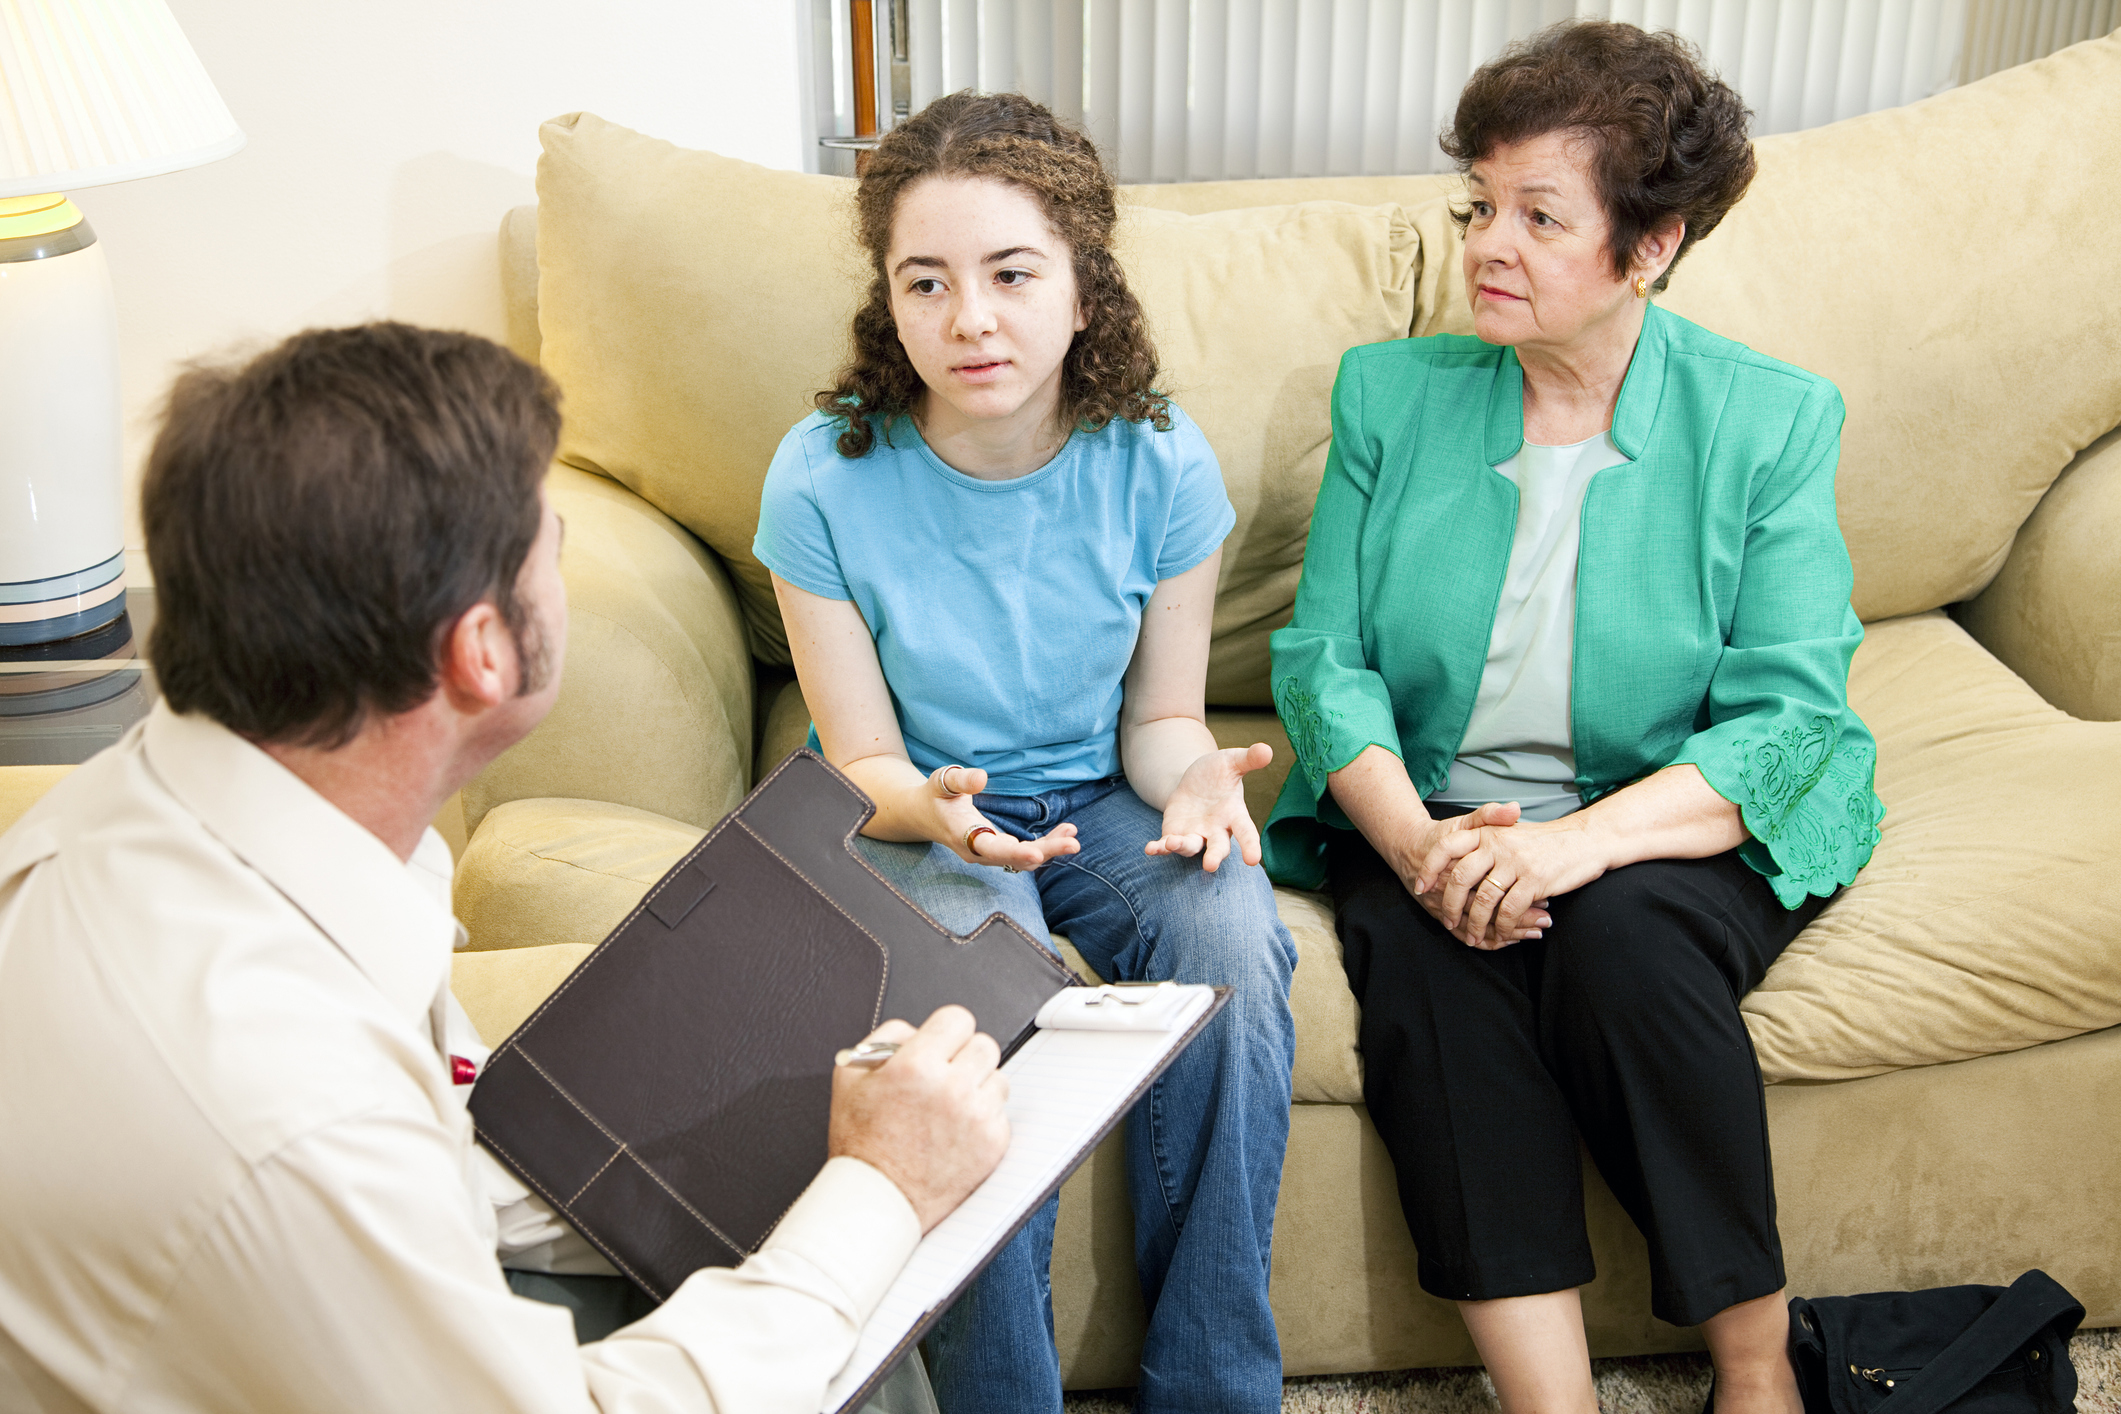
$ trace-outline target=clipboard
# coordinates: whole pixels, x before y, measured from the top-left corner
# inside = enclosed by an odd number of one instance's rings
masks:
[[[1010,1148],[999,1167],[952,1213],[926,1235],[859,1335],[854,1353],[827,1390],[820,1414],[849,1414],[864,1403],[993,1258],[1109,1134],[1146,1091],[1229,1002],[1229,987],[1187,986],[1192,1004],[1169,1031],[1041,1029],[1004,1066],[1012,1087],[1009,1109],[1012,1131]]]
[[[854,850],[853,840],[875,806],[816,752],[791,754],[659,881],[633,911],[489,1058],[468,1101],[479,1140],[645,1293],[661,1302],[699,1267],[738,1265],[756,1250],[826,1162],[833,1055],[893,1015],[919,1022],[944,1003],[964,1004],[1010,1057],[1032,1037],[1039,1007],[1079,980],[1041,943],[999,912],[966,936],[953,935],[892,886]]]

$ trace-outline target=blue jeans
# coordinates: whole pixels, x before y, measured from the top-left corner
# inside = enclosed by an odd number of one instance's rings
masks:
[[[999,910],[1040,939],[1061,931],[1103,978],[1228,984],[1235,992],[1222,1013],[1155,1084],[1124,1122],[1138,1274],[1148,1314],[1137,1407],[1146,1411],[1278,1411],[1282,1404],[1281,1359],[1268,1290],[1272,1226],[1288,1129],[1294,1037],[1287,997],[1296,954],[1263,870],[1233,855],[1209,875],[1195,858],[1146,856],[1142,848],[1162,833],[1161,818],[1119,777],[1027,797],[981,795],[976,804],[997,827],[1027,839],[1069,820],[1078,826],[1081,851],[1023,875],[966,863],[941,846],[858,841],[867,859],[943,924],[962,934]],[[935,1327],[928,1340],[930,1373],[943,1414],[1020,1414],[1061,1409],[1061,1387],[1051,1314],[1050,1259],[1058,1200],[1048,1202]]]

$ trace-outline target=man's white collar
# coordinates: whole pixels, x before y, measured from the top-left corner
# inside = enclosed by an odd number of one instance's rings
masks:
[[[431,828],[408,865],[380,840],[262,750],[202,715],[180,715],[158,702],[143,727],[146,762],[174,796],[218,839],[268,881],[328,936],[411,1024],[423,1025],[445,980],[459,929],[449,909],[446,884],[450,873],[447,846]]]

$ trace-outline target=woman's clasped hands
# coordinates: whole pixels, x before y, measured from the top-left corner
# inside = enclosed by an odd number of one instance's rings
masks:
[[[1418,825],[1398,870],[1411,895],[1457,939],[1477,949],[1493,950],[1542,935],[1551,922],[1550,900],[1581,887],[1602,875],[1609,866],[1601,842],[1580,815],[1551,822],[1522,822],[1516,803],[1489,803],[1463,816]]]

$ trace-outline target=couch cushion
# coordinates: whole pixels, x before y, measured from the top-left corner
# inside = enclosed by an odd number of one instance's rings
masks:
[[[1832,379],[1849,408],[1838,484],[1840,517],[1856,567],[1855,606],[1865,621],[1923,611],[1970,597],[1996,575],[2018,527],[2072,456],[2121,420],[2121,238],[2121,191],[2110,175],[2121,166],[2121,35],[2085,43],[1929,100],[1758,143],[1759,175],[1747,197],[1674,273],[1667,302],[1672,310],[1759,350]]]
[[[1960,620],[1973,636],[2021,675],[2048,701],[2082,720],[2121,720],[2121,559],[2114,549],[2121,541],[2121,427],[2097,440],[2069,465],[2020,530],[2002,571],[1983,593],[1960,609]]]
[[[1289,620],[1312,510],[1330,442],[1330,393],[1340,356],[1350,347],[1405,335],[1412,322],[1422,243],[1399,206],[1355,207],[1332,201],[1185,215],[1132,204],[1125,208],[1116,248],[1146,311],[1164,371],[1163,386],[1198,423],[1216,453],[1238,519],[1223,550],[1206,697],[1217,704],[1271,706],[1268,635]]]
[[[458,867],[455,907],[471,936],[471,954],[459,955],[456,987],[469,1011],[469,987],[499,997],[472,1014],[486,1036],[486,1021],[512,1029],[535,1003],[524,975],[554,987],[571,966],[519,974],[506,965],[469,964],[468,957],[487,951],[532,948],[556,958],[558,945],[594,946],[622,921],[655,881],[702,838],[704,831],[639,810],[591,801],[542,799],[513,801],[489,812]],[[1329,911],[1317,897],[1277,889],[1277,903],[1300,951],[1291,997],[1298,1030],[1293,1089],[1299,1104],[1360,1099],[1360,1071],[1354,1048],[1354,1001],[1347,987]],[[1063,955],[1080,976],[1095,976],[1062,936]]]
[[[643,810],[597,801],[541,798],[511,801],[488,812],[457,865],[453,908],[469,934],[469,950],[506,950],[563,943],[594,945],[611,933],[669,868],[705,835],[705,830]]]
[[[761,483],[773,450],[846,354],[848,320],[867,278],[851,238],[850,181],[779,172],[658,141],[584,114],[545,124],[539,174],[538,303],[543,359],[566,393],[562,460],[615,477],[701,536],[732,567],[758,656],[784,664],[788,654],[766,572],[750,554]],[[1413,317],[1421,240],[1399,207],[1314,203],[1192,216],[1130,205],[1119,249],[1157,335],[1169,386],[1216,447],[1240,518],[1226,553],[1211,675],[1213,701],[1266,704],[1266,634],[1287,615],[1328,433],[1328,391],[1344,348],[1406,334]]]
[[[1838,1079],[2001,1052],[2121,1023],[2121,868],[2121,817],[2111,808],[2114,783],[2121,780],[2121,723],[2083,723],[2050,706],[1941,612],[1871,625],[1851,668],[1851,701],[1879,740],[1877,788],[1887,807],[1881,842],[1869,865],[1786,952],[1742,1005],[1765,1072],[1772,1079]]]

